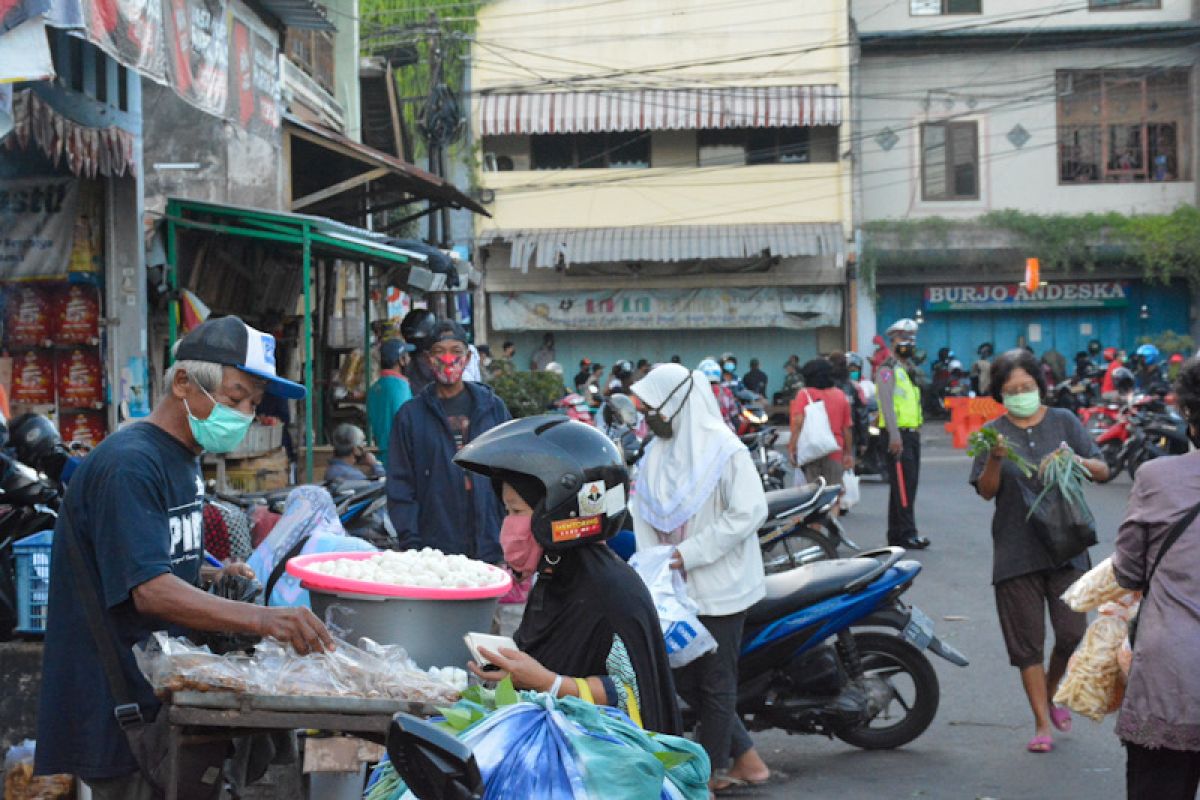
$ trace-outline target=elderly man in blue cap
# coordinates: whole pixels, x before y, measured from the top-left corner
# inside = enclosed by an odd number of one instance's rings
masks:
[[[150,783],[129,745],[160,712],[160,703],[135,662],[132,646],[158,631],[182,629],[272,637],[291,644],[301,655],[334,647],[330,634],[310,609],[265,607],[224,599],[199,588],[219,578],[221,572],[205,565],[202,543],[202,509],[205,487],[199,469],[200,452],[228,453],[240,446],[265,392],[296,400],[304,397],[306,388],[276,375],[275,339],[232,316],[204,322],[180,341],[175,362],[165,375],[165,393],[148,418],[110,435],[84,460],[69,484],[54,533],[35,767],[38,774],[70,773],[79,776],[100,800],[143,800],[167,789]],[[207,774],[180,776],[182,797],[215,796],[220,784]],[[254,578],[246,564],[230,564],[223,570]]]

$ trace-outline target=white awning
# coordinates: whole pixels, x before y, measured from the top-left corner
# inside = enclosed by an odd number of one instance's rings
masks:
[[[840,223],[782,223],[778,224],[747,224],[563,229],[496,229],[483,232],[477,239],[482,247],[498,241],[511,243],[510,267],[526,272],[529,267],[550,268],[557,266],[561,257],[563,264],[620,262],[640,260],[670,262],[695,259],[732,259],[756,257],[765,252],[777,257],[818,256],[838,256],[844,253],[844,234]]]
[[[480,135],[571,133],[642,130],[684,130],[839,125],[842,120],[841,94],[837,85],[808,85],[804,86],[746,87],[663,90],[627,90],[514,94],[483,94],[480,99]]]

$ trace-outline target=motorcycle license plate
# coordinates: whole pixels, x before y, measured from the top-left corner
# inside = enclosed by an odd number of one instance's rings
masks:
[[[910,617],[901,636],[919,649],[923,650],[928,647],[934,636],[934,623],[932,619],[917,607],[913,606],[910,610]]]

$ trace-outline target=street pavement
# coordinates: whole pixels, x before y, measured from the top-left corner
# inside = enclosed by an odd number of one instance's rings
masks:
[[[950,447],[949,438],[938,425],[926,425],[920,487],[916,507],[919,528],[933,543],[928,551],[911,554],[925,565],[905,599],[919,606],[936,621],[938,634],[967,655],[972,665],[963,669],[930,655],[941,684],[941,703],[935,720],[923,736],[900,750],[868,752],[817,736],[792,736],[774,731],[753,734],[762,755],[777,776],[767,787],[739,789],[730,796],[761,798],[890,798],[1103,799],[1124,797],[1124,752],[1112,731],[1114,716],[1099,724],[1077,716],[1071,734],[1058,734],[1053,754],[1027,754],[1024,747],[1033,734],[1032,717],[1015,668],[1009,666],[996,616],[991,585],[991,505],[978,498],[966,481],[971,459]],[[864,478],[861,503],[844,520],[849,534],[864,549],[886,545],[887,484]],[[1132,482],[1124,474],[1110,484],[1088,488],[1088,498],[1098,523],[1100,544],[1092,550],[1094,561],[1109,555]]]

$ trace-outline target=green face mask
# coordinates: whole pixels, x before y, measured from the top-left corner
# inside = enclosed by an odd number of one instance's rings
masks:
[[[201,420],[193,415],[185,399],[184,404],[188,414],[190,429],[197,443],[208,453],[221,454],[231,452],[239,446],[245,437],[254,418],[250,415],[245,415],[217,401],[202,387],[198,387],[215,404],[207,419]]]
[[[1004,405],[1008,412],[1018,418],[1029,418],[1037,412],[1041,404],[1040,393],[1036,390],[1004,396]]]

